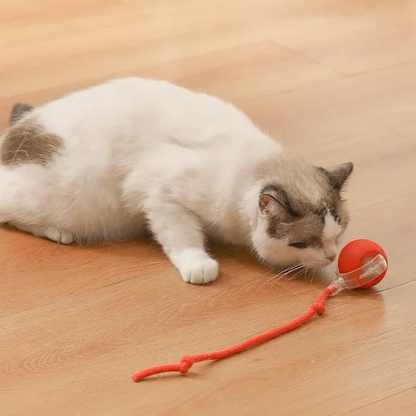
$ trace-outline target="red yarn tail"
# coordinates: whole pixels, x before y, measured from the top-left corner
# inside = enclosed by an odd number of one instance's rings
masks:
[[[181,359],[179,364],[167,365],[152,367],[134,374],[132,377],[133,381],[136,382],[153,375],[168,372],[179,372],[183,374],[187,373],[194,363],[210,360],[219,360],[241,352],[265,342],[271,339],[295,329],[308,322],[316,315],[322,315],[325,310],[324,304],[334,291],[328,287],[305,314],[289,323],[265,333],[254,337],[235,346],[222,350],[210,353],[191,356],[185,356]]]

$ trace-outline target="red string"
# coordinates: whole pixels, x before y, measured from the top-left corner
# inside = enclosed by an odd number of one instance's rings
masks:
[[[210,360],[219,360],[241,352],[265,342],[271,339],[295,329],[308,322],[316,315],[322,315],[325,310],[324,304],[334,291],[333,287],[326,289],[317,300],[310,308],[308,312],[289,323],[254,337],[235,346],[222,350],[209,353],[183,357],[178,364],[167,365],[152,367],[136,373],[132,377],[133,381],[136,382],[153,375],[168,372],[179,372],[183,374],[187,373],[194,363]]]

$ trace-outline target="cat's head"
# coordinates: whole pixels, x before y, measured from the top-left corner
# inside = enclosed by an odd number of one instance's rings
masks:
[[[297,159],[287,158],[263,167],[259,172],[260,194],[259,193],[257,222],[252,233],[253,246],[259,256],[268,263],[275,266],[281,266],[302,265],[313,269],[327,266],[336,258],[339,248],[339,240],[349,221],[349,216],[345,203],[341,195],[343,188],[353,169],[353,163],[347,163],[328,169],[313,166]]]

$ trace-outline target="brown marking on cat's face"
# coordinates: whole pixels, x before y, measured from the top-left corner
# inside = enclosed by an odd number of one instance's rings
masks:
[[[262,196],[260,200],[260,206],[262,210],[266,215],[268,219],[268,227],[267,231],[270,237],[288,241],[288,244],[300,248],[320,244],[320,240],[323,234],[323,230],[325,225],[325,219],[328,214],[332,216],[342,229],[345,229],[349,221],[349,216],[344,202],[341,198],[340,192],[332,187],[330,183],[325,181],[319,184],[315,183],[311,180],[311,187],[315,186],[315,193],[319,185],[319,200],[308,201],[307,194],[302,194],[293,188],[287,191],[278,185],[270,185],[265,187],[262,191]]]
[[[17,165],[33,163],[45,166],[50,163],[54,155],[59,154],[64,145],[62,138],[57,135],[46,132],[42,127],[28,120],[20,124],[12,126],[6,134],[1,147],[0,156],[2,164],[7,165]]]
[[[285,156],[264,163],[257,173],[257,178],[262,185],[260,192],[259,204],[260,214],[255,235],[255,248],[261,258],[271,263],[301,264],[310,266],[325,265],[334,259],[339,238],[346,228],[349,221],[349,217],[345,202],[342,198],[343,186],[353,170],[353,165],[348,163],[329,169],[318,168],[301,160]]]

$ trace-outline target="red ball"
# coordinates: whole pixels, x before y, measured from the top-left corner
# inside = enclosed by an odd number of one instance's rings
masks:
[[[386,253],[378,244],[373,241],[365,239],[359,239],[350,242],[343,248],[339,256],[338,265],[339,272],[342,274],[351,272],[363,266],[365,260],[376,256],[380,254],[383,256],[388,264]],[[374,286],[380,282],[387,273],[387,269],[376,279],[360,287],[361,288],[369,288]]]

